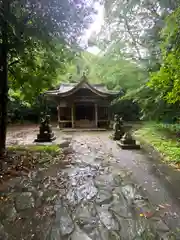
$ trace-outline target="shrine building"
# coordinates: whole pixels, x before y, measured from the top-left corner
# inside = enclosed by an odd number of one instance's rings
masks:
[[[57,104],[58,119],[58,123],[60,128],[108,128],[110,119],[109,111],[109,107],[112,100],[119,96],[119,92],[110,91],[102,84],[90,84],[85,76],[83,76],[80,82],[76,83],[65,83],[61,84],[59,88],[51,91],[47,91],[45,94],[48,98],[56,102]]]

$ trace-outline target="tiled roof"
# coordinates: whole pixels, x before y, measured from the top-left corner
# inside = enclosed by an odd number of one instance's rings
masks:
[[[91,84],[86,80],[88,79],[81,79],[83,80],[77,83],[62,83],[56,90],[48,91],[45,93],[48,95],[56,95],[63,96],[72,94],[76,91],[81,88],[87,88],[96,93],[96,94],[103,95],[116,95],[121,91],[117,92],[111,91],[107,89],[107,87],[103,84]]]
[[[58,93],[65,93],[71,91],[69,90],[73,90],[73,88],[78,84],[76,83],[70,83],[64,84],[65,83],[61,84],[58,91],[60,92]],[[99,91],[103,93],[113,93],[112,91],[108,90],[106,86],[103,84],[91,84],[92,87]]]
[[[69,83],[67,84],[61,84],[58,90],[59,90],[60,93],[64,93],[69,91],[73,89],[73,88],[77,85],[73,83]]]

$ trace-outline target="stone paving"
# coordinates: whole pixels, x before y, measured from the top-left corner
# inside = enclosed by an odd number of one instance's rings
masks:
[[[161,218],[161,211],[151,204],[143,190],[132,179],[131,172],[125,169],[117,168],[117,165],[112,164],[118,161],[114,155],[106,148],[98,134],[80,134],[76,133],[73,136],[68,149],[65,161],[72,163],[68,164],[54,166],[55,170],[49,174],[42,169],[31,172],[28,176],[17,177],[9,182],[5,191],[1,193],[0,208],[0,239],[5,240],[28,240],[32,239],[37,240],[113,240],[166,239],[180,239],[180,235],[174,237],[170,229]]]

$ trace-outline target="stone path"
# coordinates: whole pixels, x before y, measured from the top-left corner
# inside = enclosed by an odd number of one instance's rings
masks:
[[[138,180],[132,172],[132,159],[142,158],[141,153],[136,152],[123,151],[118,148],[115,143],[110,140],[107,133],[74,133],[64,161],[72,164],[57,165],[47,173],[42,169],[32,172],[27,176],[20,177],[11,180],[8,184],[7,190],[1,194],[0,207],[0,239],[5,240],[28,240],[32,239],[37,240],[114,240],[165,239],[180,239],[180,236],[176,230],[176,237],[172,234],[174,231],[167,220],[170,217],[163,217],[172,211],[171,206],[172,202],[164,202],[159,206],[155,203],[149,201],[148,191],[144,191],[143,187],[139,185]],[[175,221],[175,229],[178,230],[178,221]],[[179,206],[174,205],[178,214]],[[161,191],[165,192],[164,187]],[[165,200],[171,200],[170,197]],[[130,161],[128,165],[126,161]]]

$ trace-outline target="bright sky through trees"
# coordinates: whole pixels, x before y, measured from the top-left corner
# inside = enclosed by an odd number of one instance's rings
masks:
[[[104,21],[104,7],[98,3],[96,3],[95,6],[95,8],[98,12],[96,16],[95,17],[94,21],[91,25],[89,29],[87,30],[85,34],[85,38],[88,39],[94,34],[98,34],[100,31]],[[100,51],[100,49],[98,47],[94,46],[90,47],[88,47],[88,51],[94,54],[98,54]]]

